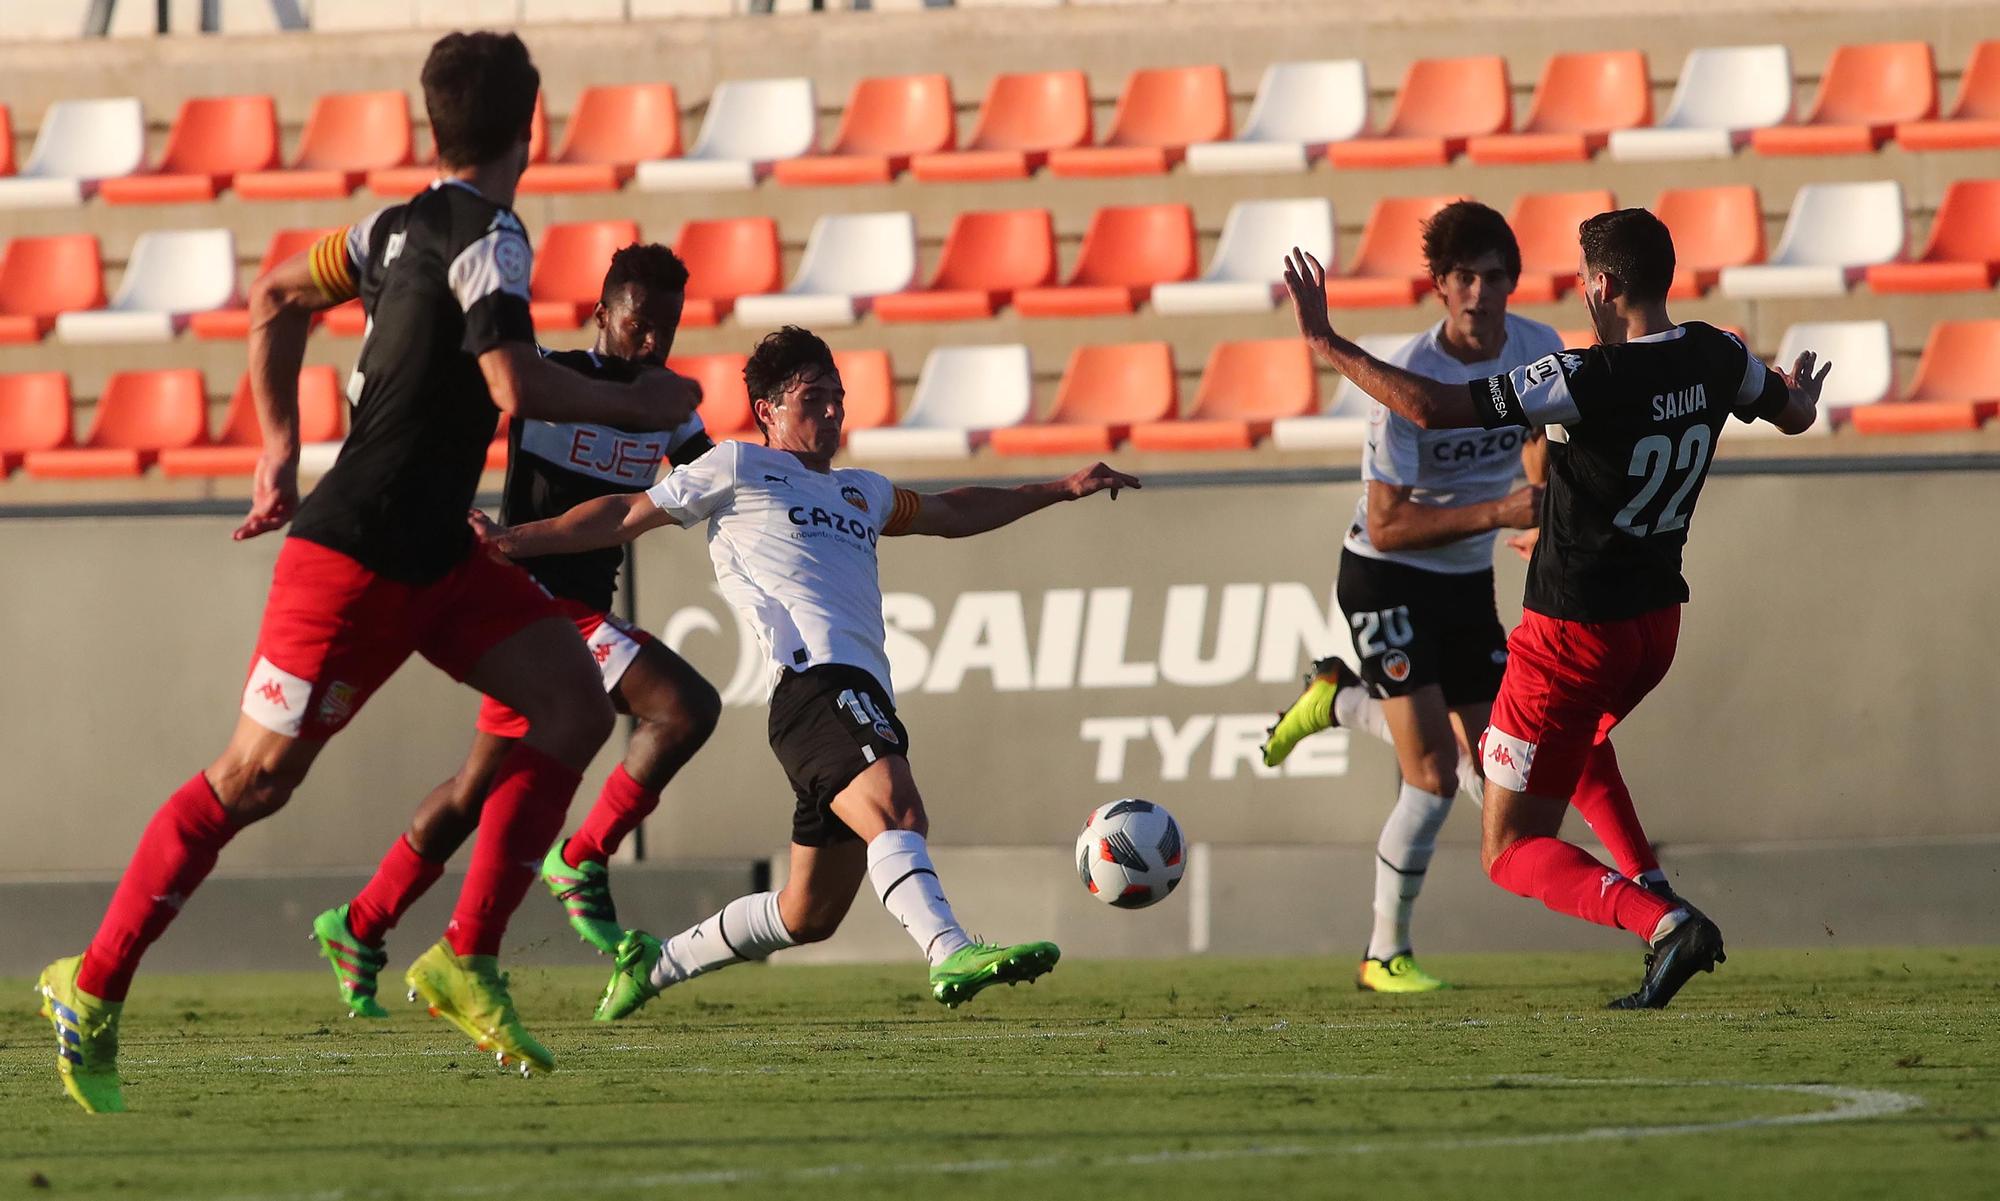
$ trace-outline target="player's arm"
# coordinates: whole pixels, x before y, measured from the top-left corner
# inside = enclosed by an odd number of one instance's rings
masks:
[[[1755,415],[1769,421],[1787,435],[1803,434],[1812,427],[1818,417],[1818,402],[1823,383],[1831,368],[1830,361],[1820,365],[1815,373],[1816,355],[1811,350],[1799,354],[1791,374],[1775,368],[1766,368],[1768,376],[1766,391],[1774,394],[1780,384],[1785,396],[1780,403],[1774,395],[1760,397]]]
[[[630,382],[594,379],[543,358],[531,341],[509,340],[480,353],[478,361],[496,407],[519,419],[606,425],[635,432],[676,429],[686,422],[702,398],[697,382],[661,368],[645,368]]]
[[[1408,371],[1380,360],[1333,331],[1324,290],[1325,270],[1312,255],[1295,247],[1286,259],[1284,278],[1302,336],[1319,357],[1377,401],[1423,429],[1478,427],[1482,421],[1464,385],[1449,385]]]
[[[1140,480],[1099,463],[1060,480],[1006,487],[969,486],[928,494],[896,489],[893,509],[881,532],[886,536],[927,535],[954,538],[971,536],[997,529],[1054,504],[1080,499],[1107,490],[1114,500],[1120,490],[1141,488]]]
[[[468,518],[480,542],[505,557],[521,559],[594,550],[628,543],[649,530],[679,522],[651,500],[645,492],[604,496],[575,506],[556,517],[510,527],[498,525],[476,509]]]
[[[1367,521],[1369,544],[1383,551],[1423,549],[1446,545],[1466,537],[1500,529],[1528,529],[1539,525],[1541,486],[1529,484],[1500,499],[1455,506],[1424,504],[1411,499],[1413,488],[1371,479],[1367,484]]]

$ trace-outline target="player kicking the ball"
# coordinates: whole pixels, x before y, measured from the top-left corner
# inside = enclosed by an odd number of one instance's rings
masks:
[[[1632,932],[1650,945],[1647,970],[1638,990],[1611,1003],[1614,1008],[1662,1008],[1694,974],[1724,960],[1722,933],[1704,914],[1634,883],[1558,837],[1562,818],[1587,769],[1618,776],[1608,734],[1662,680],[1673,658],[1687,586],[1679,571],[1689,523],[1725,419],[1767,420],[1789,435],[1810,429],[1827,369],[1802,353],[1792,375],[1769,369],[1732,336],[1703,323],[1674,324],[1665,308],[1675,257],[1666,226],[1644,209],[1596,215],[1582,223],[1578,281],[1600,345],[1556,354],[1467,385],[1444,384],[1381,362],[1333,331],[1326,308],[1323,267],[1295,248],[1284,271],[1301,331],[1318,354],[1377,400],[1424,429],[1548,429],[1550,474],[1541,535],[1530,562],[1523,621],[1510,637],[1508,664],[1481,747],[1486,786],[1481,862],[1497,885],[1563,913]]]
[[[790,873],[783,891],[747,895],[664,943],[639,930],[628,934],[596,1017],[622,1019],[668,986],[716,969],[833,935],[865,877],[929,960],[931,995],[954,1007],[993,983],[1032,980],[1054,967],[1060,951],[1048,941],[996,947],[967,936],[946,900],[926,846],[927,815],[907,761],[908,733],[896,712],[885,648],[877,537],[921,534],[960,538],[996,529],[1053,504],[1140,485],[1136,479],[1099,464],[1060,481],[1009,488],[965,487],[926,496],[899,488],[877,473],[829,466],[840,445],[844,392],[829,349],[817,336],[790,326],[761,341],[745,367],[745,381],[763,446],[730,441],[641,494],[593,500],[552,519],[514,528],[482,527],[482,538],[507,556],[524,558],[617,545],[659,526],[707,523],[710,554],[723,594],[759,632],[776,683],[770,699],[769,740],[796,793]]]
[[[1396,750],[1402,784],[1377,843],[1373,931],[1356,977],[1357,988],[1390,993],[1426,992],[1446,986],[1416,964],[1411,937],[1412,912],[1463,773],[1471,790],[1481,786],[1471,755],[1504,669],[1506,636],[1494,602],[1493,550],[1498,530],[1531,528],[1538,523],[1543,442],[1529,431],[1426,430],[1375,401],[1362,473],[1365,489],[1344,542],[1337,579],[1338,600],[1351,625],[1362,669],[1358,678],[1338,657],[1317,661],[1303,693],[1273,726],[1263,752],[1267,766],[1278,766],[1302,738],[1337,724],[1389,738]],[[1534,361],[1563,347],[1554,329],[1506,311],[1522,267],[1518,241],[1500,213],[1474,201],[1459,201],[1444,207],[1424,225],[1423,245],[1428,271],[1446,316],[1389,357],[1392,364],[1434,379],[1459,385]],[[1517,489],[1514,481],[1524,466],[1531,484]]]
[[[627,835],[658,806],[662,789],[712,734],[721,707],[717,692],[684,660],[646,633],[629,627],[609,612],[623,558],[618,548],[527,560],[520,565],[548,590],[583,637],[614,706],[638,719],[622,763],[613,770],[577,834],[549,848],[541,876],[584,942],[613,954],[622,935],[609,891],[607,861]],[[370,882],[349,903],[318,915],[313,935],[332,967],[352,1015],[386,1017],[376,995],[385,935],[439,877],[445,863],[478,826],[481,809],[505,758],[530,727],[525,717],[490,696],[483,701],[473,745],[463,768],[428,796],[405,834],[395,839]],[[631,433],[597,424],[527,420],[510,424],[510,453],[502,516],[510,524],[552,516],[588,499],[643,491],[655,482],[661,466],[689,463],[714,446],[697,414],[672,431]],[[613,254],[594,315],[598,333],[592,350],[546,352],[545,358],[592,378],[627,382],[644,366],[660,367],[671,350],[685,299],[687,268],[667,246],[633,244]]]
[[[528,300],[532,251],[510,204],[526,159],[539,75],[516,36],[453,33],[434,44],[421,75],[442,177],[415,200],[384,208],[261,276],[251,294],[250,376],[266,445],[255,474],[253,506],[238,540],[293,525],[279,553],[235,732],[220,757],[181,786],[153,816],[87,951],[46,967],[38,985],[58,1039],[58,1069],[69,1095],[92,1113],[124,1108],[115,1055],[123,1002],[143,951],[161,935],[239,830],[284,806],[326,743],[413,652],[525,715],[532,728],[499,765],[479,820],[480,835],[447,934],[407,970],[409,985],[481,1047],[543,1071],[554,1061],[519,1021],[496,959],[503,933],[560,825],[581,773],[611,731],[613,712],[574,625],[523,570],[480,551],[464,524],[500,408],[523,418],[603,423],[629,429],[676,428],[700,398],[691,382],[657,371],[625,384],[590,379],[544,361],[535,350]],[[296,382],[313,313],[358,294],[370,319],[352,384],[353,425],[335,464],[302,506],[297,498]]]

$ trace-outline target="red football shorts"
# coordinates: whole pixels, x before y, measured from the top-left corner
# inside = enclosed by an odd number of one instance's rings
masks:
[[[1590,750],[1665,677],[1675,654],[1681,613],[1677,604],[1621,621],[1593,623],[1560,620],[1528,610],[1508,640],[1508,663],[1481,745],[1485,778],[1514,791],[1564,800],[1573,794]]]
[[[477,549],[442,578],[427,585],[411,585],[380,576],[347,555],[298,537],[287,537],[279,554],[242,703],[242,712],[274,732],[307,739],[325,739],[343,727],[414,651],[457,680],[463,680],[489,650],[526,626],[560,612],[549,594],[518,566]]]
[[[554,602],[563,616],[573,620],[600,670],[603,686],[608,693],[615,687],[644,644],[654,641],[651,635],[583,602],[557,597]],[[522,738],[529,730],[528,720],[492,697],[484,697],[475,724],[479,731],[507,738]]]

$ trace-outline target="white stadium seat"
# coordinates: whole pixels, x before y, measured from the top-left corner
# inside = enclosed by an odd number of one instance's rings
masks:
[[[1831,363],[1820,398],[1820,417],[1809,434],[1832,434],[1836,422],[1846,420],[1845,409],[1892,400],[1895,388],[1895,367],[1891,331],[1887,320],[1800,322],[1787,328],[1769,366],[1790,370],[1801,351],[1812,350],[1822,363]],[[1748,430],[1760,434],[1779,434],[1775,427],[1762,421],[1746,426],[1739,422],[1730,423],[1730,433]]]
[[[1748,131],[1785,123],[1791,116],[1793,104],[1792,66],[1788,49],[1781,45],[1698,48],[1687,54],[1666,114],[1655,126],[1613,130],[1609,136],[1609,156],[1621,161],[1727,158],[1748,140]]]
[[[55,333],[58,340],[71,343],[90,342],[163,341],[172,339],[190,313],[228,307],[237,299],[237,264],[233,234],[227,229],[151,231],[136,238],[121,285],[106,309],[62,313],[56,318]]]
[[[1189,171],[1197,173],[1305,171],[1310,159],[1329,143],[1349,140],[1366,132],[1369,119],[1369,98],[1365,67],[1356,59],[1274,63],[1264,71],[1245,126],[1233,140],[1191,145],[1185,155]]]
[[[1294,246],[1307,250],[1324,263],[1335,262],[1335,213],[1331,202],[1324,198],[1240,201],[1228,212],[1211,261],[1200,279],[1156,284],[1151,297],[1155,310],[1167,314],[1269,310],[1281,296],[1284,255]]]
[[[1307,450],[1352,448],[1366,445],[1372,399],[1351,381],[1342,377],[1329,404],[1320,414],[1280,419],[1273,424],[1271,439],[1273,446],[1280,450]],[[1402,348],[1415,334],[1363,334],[1356,343],[1376,357],[1385,359]]]
[[[16,178],[0,180],[0,208],[51,207],[81,204],[99,179],[130,175],[143,167],[146,145],[144,115],[140,100],[133,98],[55,101],[46,112],[27,162]]]
[[[1761,298],[1839,295],[1860,279],[1866,267],[1898,259],[1905,246],[1904,196],[1900,183],[1893,181],[1867,182],[1806,184],[1797,192],[1776,250],[1764,264],[1729,267],[1720,271],[1720,293],[1731,298]]]
[[[1033,391],[1029,351],[1024,344],[937,347],[926,356],[911,406],[897,426],[857,430],[848,437],[848,448],[857,458],[963,458],[969,456],[984,432],[1019,424],[1030,415]]]
[[[735,303],[736,320],[743,325],[772,327],[790,323],[810,327],[853,324],[870,297],[909,289],[917,276],[916,223],[909,212],[825,215],[815,221],[794,278],[782,292],[739,297]]]
[[[752,187],[770,168],[771,162],[809,154],[816,148],[818,115],[812,81],[804,77],[726,82],[717,85],[696,141],[684,157],[638,163],[635,178],[639,188],[651,190],[706,190]]]

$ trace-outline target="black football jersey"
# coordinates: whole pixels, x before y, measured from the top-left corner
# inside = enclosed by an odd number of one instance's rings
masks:
[[[1642,339],[1546,356],[1518,369],[1468,384],[1485,427],[1548,426],[1549,478],[1543,502],[1541,534],[1529,567],[1524,607],[1549,617],[1586,622],[1621,620],[1689,599],[1681,569],[1688,528],[1725,421],[1731,414],[1746,422],[1775,416],[1787,404],[1788,386],[1731,335],[1706,324],[1693,322]]]
[[[473,549],[467,519],[498,418],[477,356],[506,342],[534,342],[528,299],[533,252],[517,216],[460,181],[442,181],[406,203],[385,208],[313,248],[313,278],[331,298],[358,293],[367,315],[367,329],[347,392],[352,408],[349,434],[334,465],[304,501],[292,525],[292,534],[345,553],[382,576],[417,585],[440,579]]]
[[[644,491],[655,483],[663,464],[674,466],[693,461],[713,446],[699,415],[693,415],[673,431],[633,433],[602,425],[516,420],[509,425],[510,457],[503,499],[502,522],[511,526],[558,516],[580,503],[608,495]],[[555,595],[575,600],[609,611],[623,557],[622,547],[523,559],[518,562]],[[588,350],[542,351],[546,358],[591,377],[625,382],[635,378],[640,369],[630,361]]]

